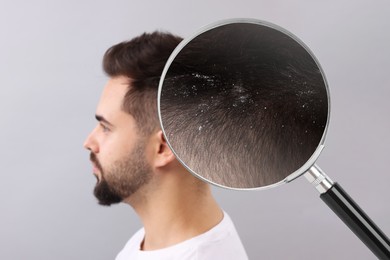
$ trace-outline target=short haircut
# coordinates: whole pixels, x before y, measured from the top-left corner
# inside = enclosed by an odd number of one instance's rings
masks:
[[[201,34],[190,42],[180,51],[171,65],[166,75],[161,95],[161,113],[164,130],[173,149],[188,167],[205,179],[221,185],[236,188],[252,188],[270,185],[280,181],[301,167],[312,155],[320,143],[327,123],[328,115],[328,101],[325,81],[316,62],[306,49],[287,35],[269,27],[252,24],[233,24],[219,27]]]
[[[104,55],[103,62],[103,68],[106,74],[110,77],[125,76],[129,78],[129,87],[127,92],[123,101],[123,110],[132,115],[136,120],[138,128],[142,134],[149,135],[159,127],[157,108],[157,99],[158,85],[162,71],[169,57],[178,44],[182,41],[182,38],[166,32],[156,32],[150,33],[145,33],[128,41],[124,41],[109,48]]]

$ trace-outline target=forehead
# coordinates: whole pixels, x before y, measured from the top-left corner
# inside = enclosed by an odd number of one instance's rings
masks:
[[[121,110],[123,99],[127,91],[129,83],[129,79],[125,77],[117,77],[113,78],[110,78],[104,88],[97,108],[97,113],[103,113],[107,111],[108,110]]]
[[[120,77],[110,78],[105,86],[100,99],[97,109],[96,114],[101,115],[105,117],[111,117],[120,112],[125,113],[122,109],[123,99],[128,89],[129,81],[128,77],[118,76]]]

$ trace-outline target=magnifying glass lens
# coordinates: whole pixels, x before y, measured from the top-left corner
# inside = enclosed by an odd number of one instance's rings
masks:
[[[201,178],[219,186],[243,189],[258,188],[283,183],[287,177],[297,172],[308,162],[322,143],[328,120],[328,94],[325,79],[316,61],[306,47],[292,36],[268,24],[242,22],[226,24],[207,29],[181,44],[172,55],[166,67],[160,84],[159,103],[161,123],[169,144],[181,162],[192,172]]]

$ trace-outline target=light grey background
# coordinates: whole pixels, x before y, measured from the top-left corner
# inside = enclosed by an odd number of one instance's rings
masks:
[[[335,180],[339,182],[382,229],[385,233],[390,234],[389,146],[390,78],[390,2],[386,0],[366,1],[260,0],[222,1],[184,1],[178,0],[150,1],[99,0],[67,1],[39,0],[33,1],[1,0],[0,11],[0,109],[1,113],[0,144],[0,259],[24,260],[61,259],[113,259],[129,237],[141,226],[138,218],[129,206],[121,205],[108,208],[98,206],[92,193],[95,182],[88,159],[88,153],[82,149],[83,140],[94,126],[94,110],[106,79],[101,70],[101,57],[106,49],[117,42],[131,38],[142,32],[162,29],[186,36],[207,24],[224,18],[243,17],[257,18],[278,24],[300,37],[317,56],[327,76],[331,92],[332,103],[331,122],[325,149],[319,160],[319,165]],[[242,192],[214,189],[214,193],[220,203],[234,220],[251,259],[376,259],[371,253],[321,201],[316,190],[302,177],[289,184],[266,191]]]

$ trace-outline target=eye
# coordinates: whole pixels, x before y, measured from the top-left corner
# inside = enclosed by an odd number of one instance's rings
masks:
[[[110,130],[108,127],[101,123],[100,122],[101,129],[102,127],[103,132],[109,132]]]

